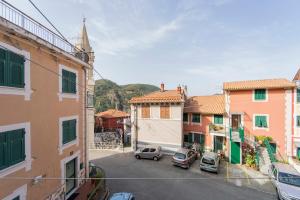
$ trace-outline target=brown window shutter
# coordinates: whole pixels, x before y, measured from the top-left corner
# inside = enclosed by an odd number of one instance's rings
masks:
[[[142,108],[142,118],[150,118],[150,106],[148,105],[143,105]]]
[[[170,114],[169,107],[168,105],[163,105],[161,106],[160,107],[160,118],[165,119],[169,119],[170,118]]]

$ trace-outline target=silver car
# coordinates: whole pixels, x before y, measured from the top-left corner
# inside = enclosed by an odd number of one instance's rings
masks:
[[[135,157],[138,159],[144,158],[145,159],[152,159],[156,161],[158,161],[162,156],[161,147],[159,146],[157,147],[147,147],[139,149],[134,153]]]
[[[218,173],[219,170],[220,158],[217,153],[211,152],[205,152],[200,160],[200,168],[201,170],[205,170],[213,172]]]
[[[272,163],[270,166],[269,171],[269,175],[273,184],[275,187],[277,192],[278,198],[278,199],[285,200],[300,200],[300,173],[296,171],[293,167],[287,164],[279,163]]]
[[[173,156],[172,161],[173,165],[188,169],[193,163],[197,158],[197,152],[193,150],[189,149],[181,148],[182,149],[178,149]]]

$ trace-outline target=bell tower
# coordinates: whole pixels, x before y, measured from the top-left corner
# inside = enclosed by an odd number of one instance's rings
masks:
[[[94,142],[94,117],[95,113],[94,104],[94,89],[95,83],[93,74],[94,66],[94,60],[95,58],[93,50],[90,44],[87,32],[86,25],[86,20],[84,17],[83,22],[83,23],[78,41],[77,40],[76,47],[79,49],[85,52],[87,56],[86,60],[90,66],[86,71],[86,82],[87,86],[86,93],[86,132],[87,130],[86,137],[86,157],[88,158],[88,154],[89,149],[93,149],[95,147]],[[86,160],[86,166],[90,165],[87,158]],[[88,171],[86,174],[87,174],[88,177]]]

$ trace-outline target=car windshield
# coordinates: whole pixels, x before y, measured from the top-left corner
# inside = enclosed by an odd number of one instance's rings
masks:
[[[174,157],[178,159],[185,159],[186,157],[186,155],[182,153],[175,153]]]
[[[214,159],[208,158],[203,157],[202,162],[203,163],[211,165],[215,165],[215,163]]]
[[[280,172],[278,176],[279,182],[287,184],[292,185],[299,187],[300,187],[300,176],[299,176],[292,174]]]

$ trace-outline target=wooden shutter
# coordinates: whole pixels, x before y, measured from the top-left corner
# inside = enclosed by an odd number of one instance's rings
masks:
[[[62,128],[63,126],[63,144],[65,144],[76,139],[76,119],[73,120],[63,121]]]
[[[69,75],[68,71],[67,71],[63,69],[62,72],[62,92],[68,92],[68,75]]]
[[[300,89],[297,89],[297,103],[299,103],[300,101]]]
[[[170,106],[168,105],[161,105],[160,108],[160,118],[165,119],[169,119],[170,117]]]
[[[142,118],[150,118],[150,105],[142,105]]]
[[[10,71],[10,85],[14,87],[24,88],[24,64],[25,60],[24,57],[19,55],[12,52],[8,52],[8,61],[9,65],[8,67]]]
[[[223,116],[221,115],[214,115],[214,124],[223,124]]]
[[[77,139],[76,138],[76,119],[72,120],[70,120],[69,123],[70,129],[70,133],[69,137],[70,141]]]
[[[258,89],[256,90],[255,91],[255,100],[265,100],[266,98],[266,90],[264,89]]]
[[[76,93],[76,74],[72,72],[69,72],[69,89],[70,93]]]

